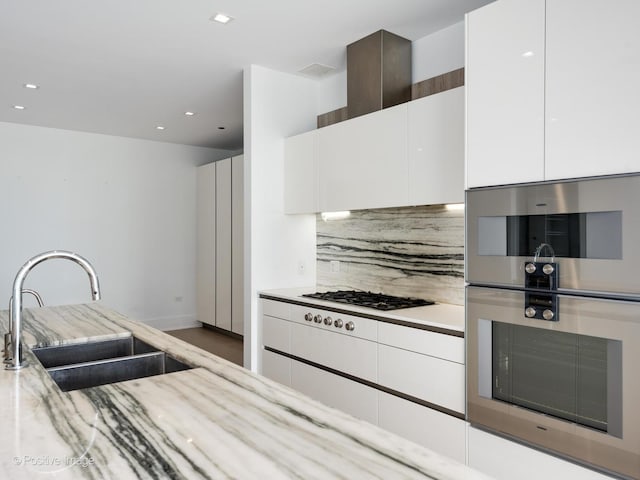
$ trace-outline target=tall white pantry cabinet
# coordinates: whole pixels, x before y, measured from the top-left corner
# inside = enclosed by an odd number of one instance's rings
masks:
[[[198,167],[197,172],[197,249],[196,275],[197,320],[205,324],[242,335],[244,327],[243,322],[243,200],[243,156],[236,156]]]

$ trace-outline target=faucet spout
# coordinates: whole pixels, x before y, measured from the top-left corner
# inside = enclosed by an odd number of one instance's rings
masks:
[[[23,284],[29,272],[38,264],[50,259],[61,258],[70,260],[78,264],[85,270],[89,277],[91,289],[91,296],[93,300],[100,300],[100,289],[97,275],[92,265],[84,257],[72,252],[55,250],[42,253],[31,258],[20,268],[14,280],[12,296],[13,300],[13,307],[11,311],[10,328],[12,361],[5,367],[9,370],[18,370],[26,366],[22,359],[21,352],[22,305]]]

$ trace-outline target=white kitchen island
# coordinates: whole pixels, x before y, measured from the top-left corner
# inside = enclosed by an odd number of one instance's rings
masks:
[[[13,479],[34,478],[46,473],[49,478],[236,478],[240,479],[313,478],[382,478],[483,479],[484,475],[379,428],[316,402],[305,396],[143,324],[131,320],[97,302],[81,305],[24,309],[24,341],[29,347],[85,342],[132,335],[197,368],[184,371],[63,393],[27,347],[24,355],[30,366],[18,372],[0,371],[0,394],[4,403],[0,413],[3,436],[0,446],[0,477]],[[4,332],[7,328],[8,312],[0,312],[0,323]]]

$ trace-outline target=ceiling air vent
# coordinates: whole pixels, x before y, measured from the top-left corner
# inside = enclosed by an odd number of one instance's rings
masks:
[[[307,66],[300,70],[299,69],[299,73],[307,76],[320,78],[329,73],[335,71],[334,67],[322,64],[315,63]]]

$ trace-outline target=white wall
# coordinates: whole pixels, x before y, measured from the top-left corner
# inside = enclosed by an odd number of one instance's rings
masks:
[[[0,305],[8,305],[13,279],[20,266],[33,255],[52,249],[70,250],[86,257],[95,267],[100,279],[104,303],[134,318],[162,327],[195,322],[195,166],[229,156],[227,151],[0,122],[0,218],[3,224],[0,257]],[[25,286],[39,290],[47,305],[84,302],[91,300],[87,276],[79,266],[64,260],[51,260],[36,266],[26,279]],[[25,296],[25,306],[34,305],[31,296]]]
[[[465,33],[464,20],[451,26],[412,42],[412,83],[416,83],[450,71],[465,67]]]
[[[317,90],[318,82],[304,77],[278,72],[258,66],[249,66],[244,73],[245,218],[245,307],[244,366],[260,372],[259,353],[258,291],[266,289],[314,285],[316,276],[315,264],[316,246],[315,215],[284,215],[284,138],[315,128],[317,111]],[[304,274],[300,274],[298,267],[301,262],[304,266]]]

